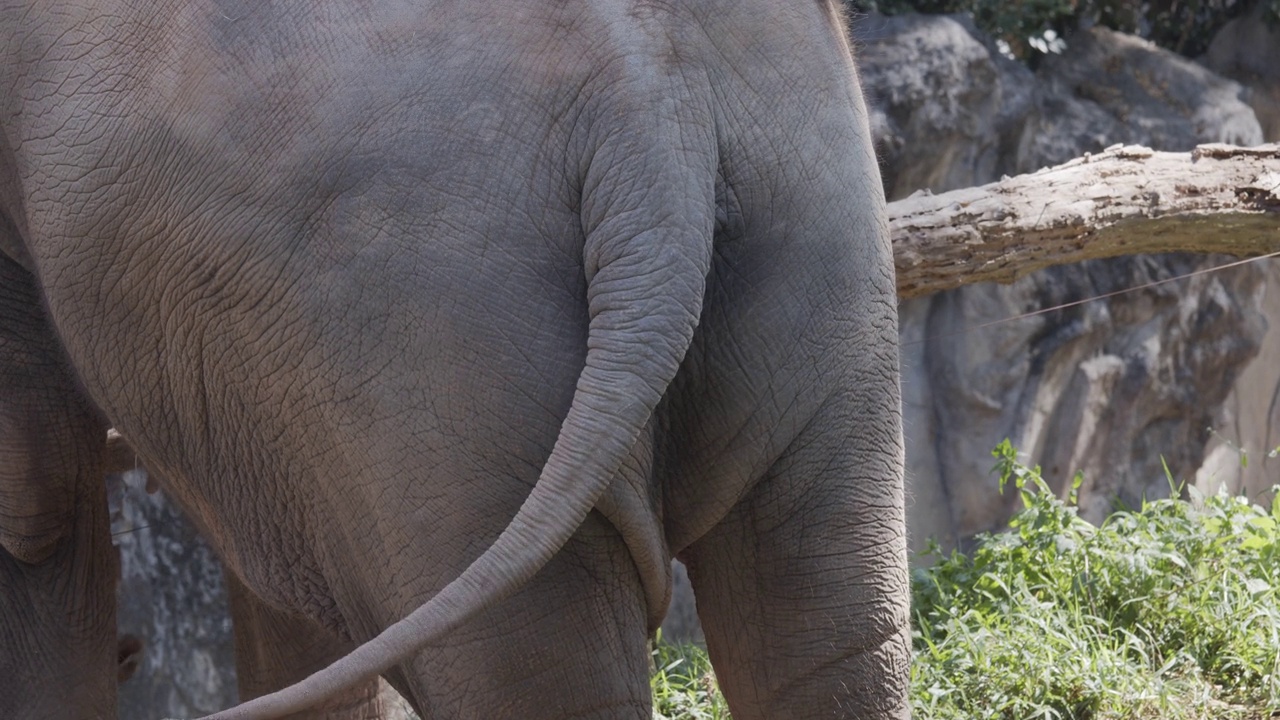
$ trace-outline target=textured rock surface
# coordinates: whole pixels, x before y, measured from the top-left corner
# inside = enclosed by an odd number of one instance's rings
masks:
[[[990,474],[992,446],[1008,436],[1061,485],[1078,469],[1086,474],[1081,510],[1096,520],[1115,504],[1168,493],[1160,455],[1178,477],[1191,478],[1203,462],[1211,425],[1237,377],[1260,346],[1266,324],[1260,312],[1265,274],[1256,266],[1202,276],[1046,314],[1010,320],[1025,313],[1213,266],[1223,260],[1201,256],[1151,256],[1085,263],[1038,272],[1009,286],[974,285],[901,304],[910,529],[913,548],[922,549],[930,536],[949,546],[975,533],[1000,527],[1013,509],[1012,497],[1001,497]],[[1202,142],[1260,143],[1262,132],[1238,85],[1144,41],[1100,29],[1073,35],[1063,56],[1047,58],[1037,73],[1013,70],[964,19],[942,16],[909,16],[887,19],[871,16],[857,26],[864,81],[883,120],[873,126],[883,147],[918,149],[885,154],[886,191],[895,199],[923,187],[939,192],[999,179],[999,173],[1028,172],[1118,143],[1138,143],[1164,150],[1188,150]],[[993,107],[1002,97],[1013,99],[1006,107]]]
[[[1251,12],[1228,23],[1214,38],[1205,56],[1200,59],[1206,66],[1220,75],[1234,79],[1250,89],[1247,100],[1254,109],[1268,142],[1280,142],[1280,23],[1269,23],[1265,18],[1263,4],[1259,3]]]
[[[1013,171],[1010,164],[1022,123],[1033,102],[1033,74],[1022,65],[999,55],[981,40],[967,17],[906,15],[888,17],[872,16],[861,18],[854,28],[863,87],[871,107],[871,121],[887,193],[891,198],[902,197],[920,188],[948,189],[981,184]]]
[[[232,637],[220,562],[181,513],[160,493],[145,493],[146,473],[140,470],[108,477],[113,538],[121,553],[122,576],[119,591],[118,625],[120,633],[131,633],[143,641],[142,661],[135,675],[119,687],[119,717],[142,720],[164,717],[195,717],[228,707],[236,702]]]
[[[678,561],[673,561],[673,590],[670,608],[661,628],[664,641],[679,643],[704,641],[699,621],[697,616],[692,587],[689,581],[686,568]]]
[[[990,448],[1006,436],[1044,468],[1048,480],[1060,489],[1078,470],[1086,475],[1080,498],[1082,516],[1097,523],[1119,502],[1134,506],[1144,497],[1166,497],[1169,489],[1161,463],[1162,457],[1176,477],[1189,478],[1203,462],[1210,424],[1240,372],[1257,351],[1266,326],[1258,305],[1264,276],[1260,266],[1202,275],[1111,298],[967,331],[985,323],[1141,285],[1199,269],[1213,260],[1198,256],[1137,256],[1049,269],[1009,286],[976,285],[930,302],[912,357],[918,366],[911,376],[931,389],[926,403],[907,410],[934,440],[932,447],[908,446],[914,469],[922,456],[930,458],[949,509],[949,518],[932,508],[922,517],[911,517],[916,536],[950,522],[952,543],[978,531],[997,529],[1014,508],[1015,498],[998,496],[990,476]],[[916,486],[926,476],[917,469]]]
[[[1095,28],[1070,36],[1065,53],[1047,56],[1038,72],[1034,108],[1023,127],[1014,166],[1017,172],[1029,172],[1119,143],[1144,145],[1158,150],[1187,151],[1199,143],[1217,142],[1247,146],[1260,144],[1264,138],[1256,116],[1242,98],[1245,88],[1180,56],[1161,49],[1144,40],[1102,28]]]
[[[1197,473],[1196,483],[1209,493],[1224,485],[1232,493],[1243,493],[1257,500],[1269,500],[1268,491],[1280,481],[1280,411],[1280,263],[1271,262],[1262,269],[1265,279],[1262,312],[1271,324],[1271,331],[1265,335],[1258,356],[1245,367],[1212,424],[1213,432],[1206,461]]]

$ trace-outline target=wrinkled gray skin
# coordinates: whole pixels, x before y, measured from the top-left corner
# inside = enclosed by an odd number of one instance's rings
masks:
[[[415,628],[395,627],[345,666],[357,678],[381,669],[425,718],[649,718],[646,638],[665,610],[672,554],[688,563],[713,661],[736,718],[903,717],[909,653],[894,282],[866,116],[839,20],[828,0],[337,2],[202,0],[0,2],[0,677],[0,717],[80,720],[113,716],[117,645],[111,593],[116,574],[101,480],[102,436],[109,423],[120,430],[202,528],[240,580],[233,586],[239,669],[249,696],[295,681],[415,612]],[[369,686],[322,680],[332,717],[377,717]]]

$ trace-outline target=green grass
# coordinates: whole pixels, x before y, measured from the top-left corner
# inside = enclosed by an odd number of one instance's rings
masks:
[[[1265,508],[1226,494],[1204,497],[1189,488],[1190,500],[1154,500],[1133,511],[1115,513],[1099,529],[1079,518],[1072,503],[1056,499],[1036,468],[1021,465],[1007,441],[994,451],[1002,486],[1012,482],[1024,503],[1007,533],[981,537],[970,554],[952,553],[912,573],[913,629],[912,706],[916,720],[1133,719],[1208,720],[1280,717],[1280,499]],[[660,647],[655,654],[655,718],[728,718],[722,699],[709,687],[710,666],[697,650]]]
[[[716,685],[710,663],[705,652],[693,645],[676,645],[663,643],[660,633],[653,654],[654,672],[651,679],[654,701],[654,720],[728,720],[730,716],[725,702]]]

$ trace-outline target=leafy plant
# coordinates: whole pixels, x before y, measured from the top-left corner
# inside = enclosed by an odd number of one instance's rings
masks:
[[[1010,533],[981,537],[971,555],[954,552],[930,568],[917,570],[913,579],[916,661],[913,666],[913,704],[917,718],[1249,718],[1280,710],[1280,542],[1280,500],[1267,510],[1225,493],[1203,498],[1190,488],[1191,502],[1175,499],[1147,502],[1137,511],[1116,513],[1098,529],[1078,517],[1073,506],[1054,497],[1037,468],[1020,464],[1007,440],[994,451],[1002,486],[1013,483],[1025,506],[1012,520]]]
[[[660,631],[652,654],[654,670],[650,680],[654,698],[653,720],[730,720],[727,705],[716,684],[713,671],[706,653],[695,645],[676,645],[663,643]]]
[[[1116,513],[1098,528],[1079,518],[1073,505],[1080,476],[1070,485],[1066,502],[1056,497],[1037,468],[1023,465],[1007,440],[993,451],[1002,489],[1012,485],[1024,504],[1004,534],[980,536],[971,552],[940,555],[934,566],[913,571],[913,660],[911,693],[913,716],[919,720],[1021,720],[1028,718],[1071,720],[1169,719],[1174,720],[1255,720],[1280,714],[1280,499],[1265,508],[1224,493],[1205,497],[1186,487],[1188,498],[1148,501],[1136,510]],[[655,719],[729,718],[722,698],[712,689],[710,667],[700,649],[660,647],[655,653]],[[1171,482],[1175,497],[1184,490]]]

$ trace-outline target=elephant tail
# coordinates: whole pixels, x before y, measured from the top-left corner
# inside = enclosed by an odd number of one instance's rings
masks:
[[[299,711],[409,659],[423,647],[519,589],[554,556],[579,527],[616,474],[645,427],[690,346],[701,309],[711,258],[714,223],[715,157],[690,157],[685,147],[715,148],[714,139],[691,143],[691,135],[711,133],[708,122],[696,128],[674,122],[671,107],[661,107],[658,114],[665,118],[646,123],[655,111],[653,105],[611,117],[615,128],[589,157],[583,179],[581,214],[589,323],[585,364],[553,450],[529,496],[497,540],[455,579],[423,605],[340,660],[292,686],[213,715],[204,720],[240,720],[274,718]]]

